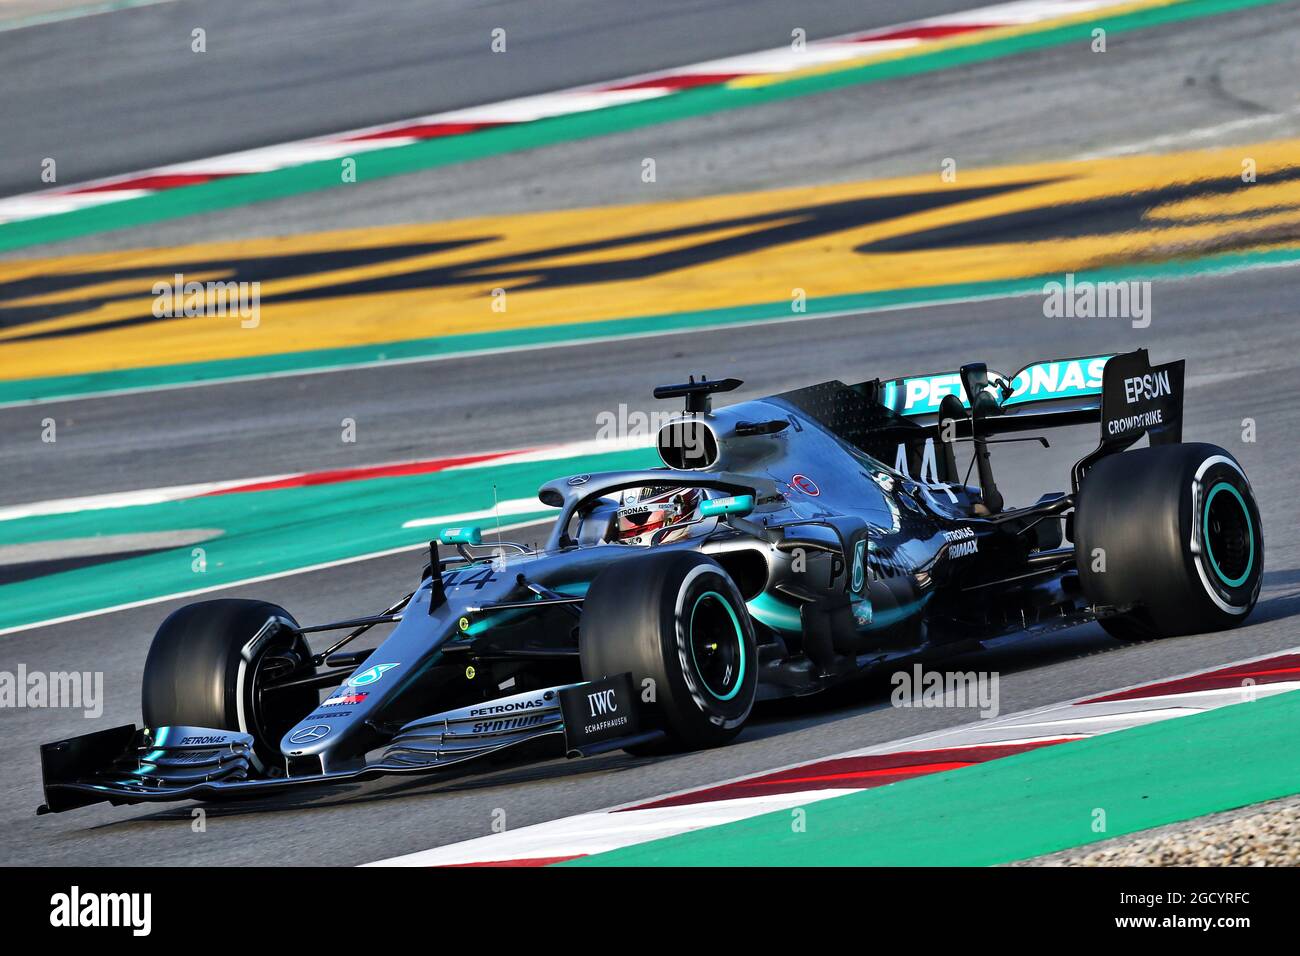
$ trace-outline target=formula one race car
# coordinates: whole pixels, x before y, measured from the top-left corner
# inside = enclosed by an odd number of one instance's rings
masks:
[[[1263,561],[1261,522],[1250,484],[1231,453],[1209,444],[1181,444],[1184,362],[1153,367],[1143,351],[1036,363],[1007,378],[974,363],[954,372],[848,385],[831,381],[713,411],[712,398],[741,384],[732,378],[656,388],[656,398],[682,398],[686,407],[656,437],[663,468],[565,476],[541,486],[539,498],[559,512],[544,548],[484,541],[478,527],[444,528],[418,587],[379,615],[305,627],[275,604],[227,599],[188,605],[166,618],[154,639],[143,673],[143,729],[129,725],[43,746],[45,813],[95,803],[231,797],[317,783],[436,771],[517,748],[581,755],[621,748],[641,752],[712,747],[736,737],[759,700],[816,693],[881,668],[973,649],[1007,635],[1048,630],[1094,620],[1122,641],[1222,629],[1242,623],[1258,599]],[[995,480],[989,450],[1000,435],[1100,421],[1098,448],[1073,465],[1068,485],[1024,507],[1006,507]],[[372,627],[397,624],[374,651],[349,652],[344,645]],[[960,479],[955,447],[968,443],[977,486]],[[306,637],[331,629],[347,633],[319,652]]]

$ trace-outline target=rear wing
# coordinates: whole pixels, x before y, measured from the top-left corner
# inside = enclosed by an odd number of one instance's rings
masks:
[[[1153,445],[1181,441],[1184,360],[1153,367],[1145,348],[1128,353],[1085,356],[1033,363],[1008,376],[990,370],[976,413],[955,420],[954,438],[981,436],[1099,422],[1101,437],[1097,449],[1074,466],[1075,488],[1088,467],[1102,456],[1126,449],[1146,434]],[[951,457],[936,453],[941,406],[951,394],[969,414],[972,405],[959,371],[903,377],[854,386],[913,428],[892,428],[878,438],[892,440],[893,457],[883,458],[884,447],[872,449],[872,453],[892,463],[897,470],[922,481],[955,482],[959,478],[945,464]]]
[[[1039,362],[1027,365],[1010,377],[989,369],[987,392],[993,397],[1000,411],[999,421],[1009,415],[1053,415],[1066,414],[1083,421],[1094,420],[1100,410],[1105,366],[1114,355],[1106,354]],[[945,395],[954,394],[968,410],[972,404],[964,389],[960,372],[953,371],[897,378],[879,383],[878,400],[897,414],[926,425],[936,422]],[[998,430],[996,421],[989,419],[990,430]],[[1041,422],[1031,427],[1050,427],[1050,422]]]

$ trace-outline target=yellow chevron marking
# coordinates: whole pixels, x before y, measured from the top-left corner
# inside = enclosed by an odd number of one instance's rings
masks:
[[[1181,255],[1295,244],[1300,232],[1300,140],[1208,151],[957,171],[956,182],[943,183],[938,170],[904,178],[595,208],[0,263],[0,379],[19,379],[280,353],[791,300],[798,288],[810,298],[977,281],[1029,277]],[[256,328],[242,328],[239,316],[154,318],[154,283],[169,283],[178,271],[187,279],[259,281],[261,306]],[[1242,182],[1243,160],[1255,161],[1259,182]],[[884,242],[907,243],[907,249],[881,248]]]

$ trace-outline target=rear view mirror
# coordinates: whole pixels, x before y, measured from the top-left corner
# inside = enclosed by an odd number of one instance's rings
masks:
[[[753,495],[740,495],[721,498],[706,499],[700,507],[702,517],[708,517],[727,514],[742,516],[748,515],[753,511],[755,503]]]

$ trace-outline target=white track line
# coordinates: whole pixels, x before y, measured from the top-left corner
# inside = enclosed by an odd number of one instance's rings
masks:
[[[172,0],[111,0],[113,1],[86,5],[67,4],[61,9],[50,10],[43,13],[7,15],[0,19],[0,32],[12,31],[50,23],[99,15],[140,7],[151,6],[174,1]],[[39,5],[30,3],[19,3],[19,8],[31,8]]]
[[[330,374],[340,372],[496,356],[516,353],[607,344],[672,335],[677,336],[758,326],[841,318],[886,311],[901,311],[1006,298],[1018,298],[1041,295],[1041,291],[1032,289],[1019,292],[1001,292],[953,297],[938,297],[917,302],[818,312],[790,314],[788,302],[774,306],[773,315],[734,322],[706,323],[688,328],[663,331],[641,331],[591,337],[579,324],[572,328],[573,338],[537,343],[501,346],[396,359],[382,359],[317,367],[298,368],[201,380],[136,386],[84,393],[0,401],[0,409],[15,407],[99,399],[150,392],[233,384],[299,376]],[[1248,266],[1222,267],[1218,271],[1235,271]]]
[[[394,555],[429,548],[426,542],[366,553],[335,560],[237,580],[226,583],[166,594],[140,600],[0,629],[0,636],[71,622],[157,604],[177,599],[191,597],[303,574]],[[508,532],[536,526],[550,521],[531,520],[501,526],[500,532]],[[497,529],[491,528],[493,535]]]
[[[1300,117],[1300,109],[1248,117],[1213,125],[1158,136],[1139,141],[1081,154],[1075,160],[1083,161],[1158,151],[1169,147],[1185,145],[1189,143],[1215,139],[1225,134],[1264,125],[1293,121]]]
[[[0,224],[135,198],[158,191],[148,186],[140,189],[112,188],[150,177],[200,176],[211,177],[273,171],[311,162],[341,158],[362,152],[406,146],[427,139],[428,135],[369,137],[419,126],[462,124],[514,125],[674,95],[685,77],[707,78],[732,74],[748,76],[777,75],[841,61],[863,60],[895,50],[921,46],[947,37],[897,38],[890,35],[919,28],[1002,27],[1027,25],[1119,5],[1123,0],[1019,0],[806,43],[800,50],[789,46],[658,71],[587,86],[426,115],[400,121],[143,170],[82,183],[0,199]]]
[[[39,501],[0,508],[0,522],[24,518],[147,505],[186,499],[244,487],[357,469],[382,469],[457,459],[465,455],[446,455],[430,459],[416,459],[362,466],[345,465],[311,472],[297,472],[266,476],[189,484]],[[581,457],[589,457],[652,446],[653,438],[628,437],[563,443],[528,449],[470,453],[491,456],[482,460],[451,465],[430,473],[455,472]],[[422,519],[425,525],[439,520],[459,521],[472,520],[461,515],[434,519]],[[378,475],[373,477],[362,475],[339,481],[373,480],[387,476]],[[421,526],[409,523],[405,527]]]
[[[795,763],[625,804],[366,864],[374,866],[439,866],[565,858],[602,852],[851,793],[855,789],[830,789],[744,798],[717,799],[677,806],[634,808],[760,777],[848,758],[975,747],[1006,746],[1060,738],[1084,738],[1226,706],[1249,698],[1257,699],[1300,689],[1300,680],[1172,694],[1163,693],[1116,701],[1084,703],[1098,698],[1298,653],[1298,647],[1084,696],[1074,700],[824,757]]]
[[[937,297],[917,301],[795,314],[788,313],[788,304],[774,305],[772,315],[732,322],[720,321],[666,331],[639,331],[590,337],[579,325],[570,330],[574,337],[541,343],[501,346],[396,359],[384,359],[229,376],[196,381],[170,382],[83,393],[0,401],[0,409],[93,400],[152,392],[226,385],[282,378],[331,374],[351,371],[497,356],[517,353],[594,346],[666,336],[678,336],[853,317],[884,312],[901,312],[950,305],[1041,296],[1041,289],[1025,289],[1020,291],[999,291],[982,294]],[[1183,281],[1260,269],[1296,268],[1299,260],[1266,263],[1201,261],[1198,274],[1170,277],[1169,281]]]
[[[144,505],[193,497],[213,491],[286,478],[302,477],[314,473],[297,473],[284,476],[205,483],[39,502],[0,509],[0,521],[29,517]],[[340,559],[134,601],[0,629],[1,636],[146,606],[379,558],[428,547],[425,542],[365,553]],[[633,437],[608,440],[593,440],[515,451],[505,451],[490,460],[446,467],[443,472],[468,470],[492,466],[585,457],[649,445],[650,438]],[[546,511],[548,507],[533,499],[510,499],[501,503],[500,509],[421,518],[407,523],[402,527],[413,528]],[[500,531],[507,532],[549,523],[551,519],[547,517],[502,525]]]
[[[235,479],[231,480],[190,484],[40,501],[12,506],[0,507],[0,522],[34,517],[155,504],[195,497],[246,484],[252,480]],[[298,476],[300,472],[254,479],[259,482],[284,480]]]

